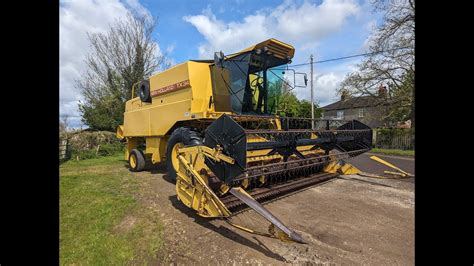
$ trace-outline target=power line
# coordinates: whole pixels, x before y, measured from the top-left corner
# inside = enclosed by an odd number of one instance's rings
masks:
[[[377,54],[387,52],[404,49],[411,48],[411,46],[408,46],[404,47],[400,47],[387,50],[368,53],[359,54],[342,57],[329,59],[318,61],[313,61],[313,64],[322,63],[333,61],[341,60],[351,58],[369,55]],[[310,63],[303,63],[301,64],[290,65],[288,66],[294,67],[306,65],[312,64]]]

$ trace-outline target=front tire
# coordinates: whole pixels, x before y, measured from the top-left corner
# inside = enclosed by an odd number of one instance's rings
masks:
[[[189,128],[181,127],[174,130],[169,139],[167,145],[166,156],[167,160],[166,165],[167,163],[168,176],[170,180],[174,183],[176,182],[176,178],[177,174],[176,174],[179,164],[177,156],[177,150],[180,148],[185,146],[202,145],[202,139],[199,135],[199,133]]]
[[[134,172],[138,172],[144,170],[146,162],[145,161],[145,157],[142,151],[141,151],[137,149],[133,149],[130,153],[129,158],[129,162],[130,170]]]

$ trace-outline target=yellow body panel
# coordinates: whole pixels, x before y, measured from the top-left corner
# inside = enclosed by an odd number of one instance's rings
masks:
[[[166,150],[166,145],[167,137],[149,137],[147,138],[146,139],[146,148],[145,152],[146,154],[150,154],[152,155],[151,159],[153,164],[154,163],[158,163],[160,162],[165,158],[161,156],[164,155]]]
[[[124,117],[124,124],[117,129],[117,137],[128,140],[127,150],[125,155],[127,160],[131,149],[136,148],[142,142],[146,143],[145,153],[151,155],[153,164],[159,162],[165,158],[166,144],[172,128],[177,123],[205,118],[214,120],[224,113],[230,114],[230,96],[227,91],[221,88],[213,92],[211,67],[212,61],[186,61],[162,72],[155,74],[149,78],[152,103],[142,102],[139,97],[135,97],[126,102]],[[276,56],[282,58],[292,58],[294,54],[294,47],[274,39],[270,39],[245,49],[237,54],[248,52],[255,49],[261,49],[265,47]],[[214,103],[219,100],[219,104],[210,104],[212,95]],[[280,123],[276,120],[276,129],[280,129]],[[222,87],[223,84],[214,84]],[[224,70],[224,76],[228,75]],[[217,112],[214,108],[220,108]],[[258,97],[257,93],[254,97]]]
[[[185,62],[163,72],[150,77],[150,90],[152,94],[161,88],[184,81],[189,80],[190,86],[184,88],[158,95],[152,98],[152,103],[144,103],[137,97],[127,102],[124,117],[124,127],[123,132],[125,137],[164,136],[171,127],[178,121],[191,119],[192,106],[194,100],[194,109],[196,112],[196,104],[202,105],[202,98],[207,89],[204,84],[210,83],[210,76],[196,77],[196,71],[202,71],[202,66],[196,66],[200,64],[209,69],[208,63]]]

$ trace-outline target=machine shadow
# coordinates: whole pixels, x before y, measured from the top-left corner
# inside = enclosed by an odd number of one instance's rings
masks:
[[[146,172],[148,172],[152,174],[162,174],[162,177],[165,181],[170,183],[174,185],[175,183],[174,181],[170,179],[168,175],[167,170],[166,162],[162,162],[157,164],[147,163],[147,164],[144,170]],[[127,161],[124,160],[124,167],[130,170],[130,167]]]
[[[149,166],[147,169],[151,174],[162,174],[162,177],[165,181],[174,185],[175,183],[175,181],[174,181],[169,178],[167,169],[166,162],[161,162],[161,163],[154,165]]]
[[[273,252],[266,247],[263,243],[254,237],[259,244],[257,244],[250,240],[242,236],[223,226],[218,227],[209,222],[210,218],[201,217],[195,213],[195,211],[187,207],[178,200],[176,195],[169,197],[171,204],[177,209],[188,216],[188,217],[193,218],[196,223],[208,229],[218,233],[223,236],[231,240],[251,248],[255,250],[260,252],[266,256],[277,260],[283,262],[287,262],[283,257],[278,254]]]
[[[161,162],[157,164],[151,164],[147,167],[146,167],[145,171],[148,171],[153,174],[165,174],[167,173],[166,164],[165,162]]]

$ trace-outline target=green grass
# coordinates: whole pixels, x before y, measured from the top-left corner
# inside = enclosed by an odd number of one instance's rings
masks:
[[[408,150],[390,149],[384,149],[374,148],[369,152],[383,154],[388,155],[392,155],[410,157],[414,157],[415,150]]]
[[[138,182],[124,166],[123,153],[113,156],[77,161],[68,161],[60,166],[60,265],[111,265],[134,264],[147,264],[155,259],[163,245],[162,234],[162,226],[157,217],[141,206],[138,197]]]
[[[70,161],[71,160],[84,160],[88,159],[101,158],[105,156],[111,156],[121,152],[123,153],[124,151],[124,144],[120,143],[105,143],[100,146],[98,151],[96,147],[88,149],[79,149],[76,147],[71,145],[69,152]]]

